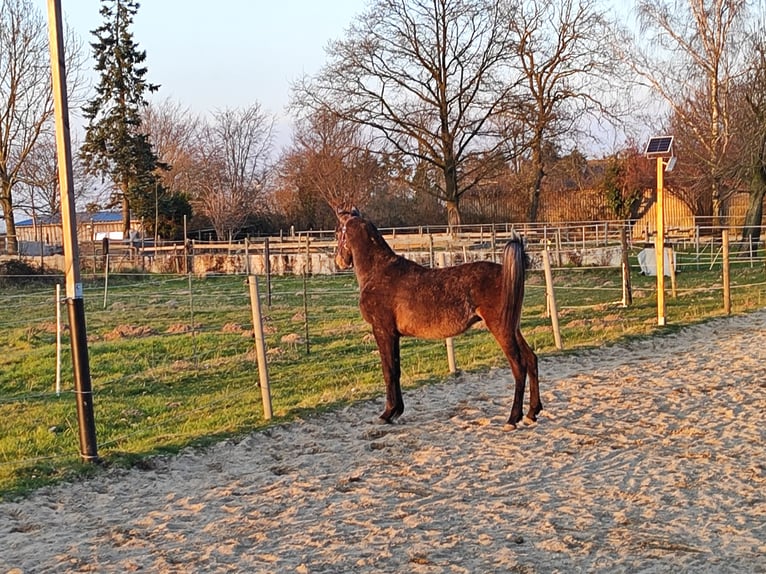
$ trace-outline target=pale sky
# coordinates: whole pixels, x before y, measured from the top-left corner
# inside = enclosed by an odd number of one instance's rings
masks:
[[[155,102],[169,98],[200,114],[226,108],[245,107],[257,102],[267,111],[278,118],[280,132],[288,131],[290,123],[284,109],[290,98],[290,84],[304,74],[315,74],[325,61],[324,48],[330,40],[342,38],[356,15],[364,11],[368,0],[219,0],[215,1],[185,0],[142,0],[132,28],[134,39],[147,54],[148,81],[161,85],[160,90],[149,98]],[[90,57],[89,43],[95,38],[90,32],[103,22],[99,12],[100,0],[61,0],[65,21],[83,41]],[[48,16],[47,0],[33,0],[46,20]],[[90,58],[86,68],[91,71],[93,62]],[[286,134],[280,133],[277,138],[284,141]]]

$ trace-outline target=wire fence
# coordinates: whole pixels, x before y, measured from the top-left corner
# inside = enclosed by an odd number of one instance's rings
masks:
[[[244,433],[267,424],[261,406],[246,274],[197,276],[191,273],[113,274],[106,283],[101,273],[84,276],[88,342],[98,440],[102,455],[115,458],[161,453]],[[358,287],[352,273],[261,278],[261,298],[274,412],[278,420],[302,416],[316,409],[379,396],[383,389],[375,343],[357,311]],[[64,279],[54,276],[49,284],[29,283],[34,278],[19,278],[18,286],[0,287],[0,346],[6,350],[0,356],[0,492],[24,481],[33,483],[59,477],[78,460],[77,429],[66,323],[57,327],[55,281]],[[654,278],[640,275],[635,248],[631,254],[635,302],[632,309],[621,308],[622,280],[619,269],[609,265],[582,266],[570,264],[553,269],[565,349],[631,335],[652,332]],[[679,275],[676,297],[669,300],[671,325],[721,314],[721,259],[714,241],[703,249],[690,248],[677,254]],[[416,385],[450,376],[443,341],[402,340],[402,377],[405,385]],[[732,285],[735,312],[759,308],[766,303],[766,260],[762,247],[733,258],[738,271]],[[528,277],[522,330],[538,353],[554,352],[554,339],[547,311],[547,289],[540,271],[532,271]],[[477,327],[456,341],[459,369],[473,371],[507,366],[501,352],[487,331]],[[56,392],[56,341],[60,335],[63,347],[60,394]]]
[[[80,245],[80,266],[86,274],[105,271],[174,274],[192,273],[200,276],[212,273],[274,275],[333,274],[335,270],[332,259],[335,245],[334,231],[317,230],[235,241],[215,241],[155,242],[142,239],[128,242],[88,242]],[[497,261],[503,245],[512,234],[519,233],[524,237],[530,251],[551,250],[553,263],[559,266],[604,265],[618,266],[623,233],[631,250],[653,245],[655,233],[624,221],[596,221],[553,224],[512,223],[456,226],[450,230],[443,226],[429,226],[380,229],[393,250],[425,265],[452,265],[479,260]],[[667,228],[666,243],[681,250],[696,252],[698,265],[705,253],[720,253],[722,231],[727,230],[738,255],[754,257],[763,246],[763,241],[741,236],[742,229],[734,226],[695,225],[691,227]],[[50,268],[64,269],[64,255],[45,255],[40,244],[39,256],[17,256]],[[760,227],[760,234],[766,236],[766,228]]]

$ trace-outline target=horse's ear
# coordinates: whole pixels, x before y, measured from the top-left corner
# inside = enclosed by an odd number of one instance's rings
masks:
[[[344,220],[350,217],[362,217],[359,211],[356,207],[350,206],[352,207],[339,207],[336,212],[336,214],[339,220]]]

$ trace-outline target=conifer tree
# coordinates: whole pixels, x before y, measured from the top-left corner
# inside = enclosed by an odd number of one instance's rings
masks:
[[[131,204],[149,203],[154,204],[157,191],[156,169],[161,167],[147,134],[141,131],[141,109],[147,105],[146,94],[157,90],[160,86],[147,82],[146,52],[139,49],[131,31],[134,17],[140,6],[135,0],[101,0],[100,13],[104,20],[103,24],[92,32],[96,39],[91,45],[96,63],[95,68],[101,78],[95,89],[96,94],[82,110],[88,122],[85,140],[80,152],[88,171],[111,179],[115,189],[112,196],[113,205],[122,204],[123,230],[126,236],[130,228]]]

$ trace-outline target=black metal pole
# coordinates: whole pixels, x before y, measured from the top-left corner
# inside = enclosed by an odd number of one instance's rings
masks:
[[[84,300],[80,297],[66,299],[70,329],[72,362],[74,373],[74,382],[79,428],[80,455],[83,461],[88,462],[98,461],[98,457],[92,392],[85,322]]]

